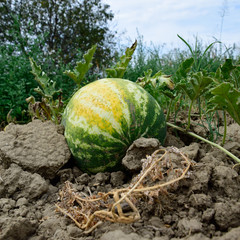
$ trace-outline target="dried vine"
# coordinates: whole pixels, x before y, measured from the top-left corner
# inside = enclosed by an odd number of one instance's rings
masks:
[[[142,170],[131,182],[127,188],[114,189],[107,193],[100,192],[96,195],[91,194],[87,195],[83,192],[77,192],[72,188],[72,184],[70,182],[66,182],[62,190],[59,192],[60,200],[56,205],[58,211],[71,218],[79,228],[83,229],[87,233],[91,231],[104,221],[118,222],[123,223],[131,223],[140,219],[140,215],[136,206],[137,200],[144,196],[150,201],[159,196],[163,192],[167,190],[167,187],[171,187],[185,177],[191,165],[191,162],[187,156],[178,149],[174,147],[167,149],[160,149],[156,151],[151,155],[142,160]],[[185,161],[180,161],[180,167],[173,166],[171,159],[171,154],[173,154],[181,157]],[[124,211],[124,207],[128,206],[128,211]]]

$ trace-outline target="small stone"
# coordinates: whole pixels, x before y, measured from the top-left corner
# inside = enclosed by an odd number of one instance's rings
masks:
[[[15,239],[22,240],[26,239],[34,233],[37,227],[37,226],[36,222],[34,222],[26,218],[20,217],[16,217],[12,218],[8,217],[6,218],[4,218],[4,222],[1,222],[0,221],[1,228],[0,239]]]
[[[160,218],[155,216],[151,217],[151,219],[149,221],[150,225],[154,226],[155,227],[160,227],[162,224],[162,222]]]
[[[94,183],[95,185],[99,185],[103,184],[109,180],[109,174],[107,173],[100,172],[96,174],[94,178]]]
[[[186,146],[180,149],[185,154],[190,158],[188,159],[194,160],[196,159],[199,151],[199,147],[200,148],[198,143],[195,142],[193,143],[188,146]]]
[[[212,202],[211,197],[205,194],[193,194],[191,195],[189,200],[190,200],[192,206],[196,208],[202,209],[207,207],[211,207],[210,206]]]
[[[0,186],[0,196],[3,197],[10,197],[14,199],[18,199],[23,197],[29,200],[32,199],[42,196],[44,193],[48,191],[49,184],[48,183],[45,179],[38,174],[36,173],[32,174],[27,171],[23,171],[19,166],[15,164],[11,164],[9,168],[1,172],[0,170],[0,174],[4,177],[5,181]]]
[[[20,198],[19,198],[16,203],[16,207],[21,207],[19,206],[27,205],[28,204],[28,200],[24,197]]]
[[[230,201],[232,202],[220,203],[216,203],[214,207],[215,210],[214,219],[216,223],[220,228],[222,230],[226,230],[230,227],[237,227],[239,226],[240,218],[240,202]]]
[[[72,169],[69,168],[65,169],[59,170],[57,174],[60,178],[60,183],[63,183],[67,181],[72,181],[73,177],[74,177],[72,171]]]
[[[77,183],[87,185],[90,179],[89,175],[86,173],[84,173],[76,179],[76,181]]]
[[[74,166],[72,170],[74,177],[76,178],[83,174],[83,173],[78,167]]]
[[[111,174],[111,178],[110,182],[113,186],[114,187],[121,186],[123,185],[125,176],[123,172],[119,171],[117,172],[112,172]]]
[[[203,221],[208,222],[210,222],[214,215],[215,211],[214,209],[210,208],[208,209],[206,209],[203,213],[202,217]]]
[[[196,233],[201,232],[202,228],[202,223],[197,219],[190,219],[190,220],[186,218],[181,219],[178,223],[178,228],[180,232],[182,232],[183,235],[187,235],[189,232],[194,233]]]
[[[10,209],[15,207],[16,203],[16,201],[12,199],[6,198],[0,198],[0,209],[3,209],[5,207],[8,209],[6,210],[10,210]]]
[[[71,225],[67,227],[67,231],[70,237],[75,238],[81,237],[79,236],[82,234],[82,230],[79,228],[73,225]]]
[[[170,224],[172,221],[172,216],[170,215],[165,215],[163,218],[165,224]]]

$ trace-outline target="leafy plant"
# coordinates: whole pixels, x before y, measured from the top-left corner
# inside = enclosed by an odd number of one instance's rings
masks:
[[[165,85],[166,86],[170,89],[173,90],[174,88],[174,84],[172,80],[171,79],[171,75],[165,75],[160,71],[155,74],[152,77],[152,71],[153,70],[149,69],[145,72],[143,77],[139,77],[136,82],[138,84],[146,90],[158,101],[161,106],[163,105],[161,93],[165,91],[165,92],[168,90],[164,90]],[[172,94],[170,91],[169,94]]]
[[[208,112],[210,112],[218,110],[222,110],[224,115],[224,134],[222,143],[224,145],[227,131],[226,120],[226,112],[228,112],[233,119],[240,125],[240,93],[237,87],[239,83],[239,80],[233,78],[233,72],[238,75],[240,72],[239,66],[233,65],[232,59],[226,59],[224,63],[219,67],[214,75],[214,83],[215,83],[214,87],[210,89],[211,94],[213,95],[210,99],[208,105]]]
[[[61,119],[61,113],[63,108],[63,104],[61,100],[61,90],[56,90],[55,86],[56,82],[52,81],[46,74],[46,73],[42,71],[41,67],[37,65],[35,61],[31,58],[29,58],[32,69],[31,73],[35,76],[35,80],[36,80],[39,86],[33,90],[42,96],[42,102],[36,102],[34,97],[32,96],[26,99],[29,104],[29,110],[33,118],[34,117],[50,120],[57,124],[59,124]]]
[[[77,85],[79,89],[80,87],[82,82],[86,74],[93,65],[92,62],[93,57],[97,47],[97,44],[95,44],[92,48],[87,51],[87,53],[85,53],[83,57],[85,59],[76,63],[76,66],[73,71],[68,70],[63,73],[68,76],[73,79],[73,80]]]
[[[111,68],[107,68],[106,71],[108,79],[109,78],[122,78],[130,61],[132,58],[132,56],[137,46],[137,41],[135,41],[131,47],[126,49],[125,54],[126,55],[121,56],[119,62],[117,62],[117,64]]]
[[[188,75],[188,74],[191,70],[194,60],[193,58],[189,58],[185,60],[179,65],[179,66],[174,76],[173,75],[173,79],[176,84],[176,86],[173,91],[171,91],[168,89],[163,89],[162,92],[166,97],[170,99],[170,102],[167,108],[167,114],[166,119],[168,122],[173,103],[178,101],[180,96],[182,95],[179,87],[178,84],[182,79],[186,79]],[[175,115],[176,117],[176,112]]]
[[[240,125],[240,91],[235,88],[232,83],[226,82],[224,82],[219,85],[211,89],[211,93],[214,95],[210,100],[210,104],[214,105],[210,111],[220,110],[224,110],[228,112],[235,121]]]
[[[213,79],[212,78],[208,76],[203,76],[205,75],[201,72],[196,72],[198,73],[194,73],[187,77],[187,80],[184,80],[179,83],[178,86],[183,89],[183,90],[189,98],[190,100],[190,104],[188,112],[188,120],[187,129],[189,129],[190,128],[191,114],[193,104],[195,100],[199,98],[207,91],[208,91],[208,86],[212,83]]]

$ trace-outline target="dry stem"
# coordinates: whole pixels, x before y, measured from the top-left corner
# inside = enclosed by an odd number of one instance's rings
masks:
[[[60,202],[56,204],[58,210],[72,219],[78,227],[89,233],[104,221],[127,223],[131,223],[140,219],[140,215],[135,202],[143,195],[151,199],[154,196],[158,196],[161,191],[165,190],[164,188],[171,186],[185,177],[191,165],[189,158],[177,148],[173,147],[167,150],[165,149],[160,149],[154,152],[151,156],[147,156],[147,158],[142,160],[143,164],[142,171],[132,181],[128,188],[114,189],[107,193],[100,192],[96,195],[85,196],[87,194],[78,193],[73,190],[70,182],[66,182],[64,188],[60,192]],[[169,158],[170,153],[181,156],[184,160],[182,167],[174,170],[172,167],[170,156]],[[124,201],[131,209],[128,213],[124,213],[123,209]],[[174,178],[164,182],[162,181],[166,175]],[[144,182],[148,182],[145,187]],[[181,174],[179,177],[179,171]],[[155,183],[157,179],[158,183]]]

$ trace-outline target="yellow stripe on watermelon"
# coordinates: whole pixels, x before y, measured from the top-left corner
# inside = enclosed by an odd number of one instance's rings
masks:
[[[120,163],[125,153],[126,149],[130,146],[133,141],[142,136],[147,137],[157,137],[163,144],[166,134],[166,125],[163,112],[159,105],[153,97],[138,85],[128,80],[118,79],[102,79],[87,85],[79,90],[72,98],[69,102],[63,114],[63,124],[65,127],[65,136],[71,151],[76,160],[78,166],[83,170],[95,173],[101,171],[109,170]]]

